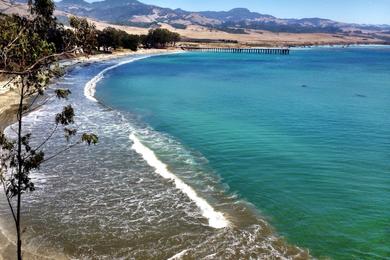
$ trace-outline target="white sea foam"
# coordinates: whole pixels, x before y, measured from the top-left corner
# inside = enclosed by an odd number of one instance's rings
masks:
[[[181,52],[174,52],[170,53],[156,54],[138,57],[134,57],[128,60],[123,61],[111,66],[104,69],[89,81],[86,84],[84,90],[84,94],[88,99],[92,101],[97,102],[96,98],[94,97],[96,90],[96,85],[99,81],[103,79],[104,75],[106,72],[123,65],[154,56],[159,56],[163,55],[172,54],[183,53]]]
[[[155,169],[156,172],[164,178],[174,181],[176,187],[189,197],[200,209],[203,216],[208,219],[210,226],[218,229],[226,227],[230,224],[221,212],[217,212],[207,201],[197,195],[197,193],[188,185],[183,182],[183,181],[168,170],[166,165],[158,159],[152,150],[143,145],[137,137],[131,133],[130,138],[133,142],[132,148],[143,157],[146,162]],[[113,69],[126,64],[153,56],[158,56],[156,55],[150,55],[129,59],[131,60],[126,60],[106,68],[100,72],[85,85],[84,94],[90,101],[98,102],[94,97],[97,83],[103,78],[106,72]]]
[[[199,208],[203,216],[209,220],[209,226],[219,229],[227,227],[229,223],[222,213],[217,211],[204,199],[198,196],[194,189],[193,189],[174,174],[168,170],[167,165],[160,161],[152,150],[145,146],[141,142],[134,133],[130,134],[130,138],[133,142],[132,148],[139,154],[140,154],[147,163],[154,168],[156,173],[166,179],[172,180],[177,188],[189,197]]]
[[[175,260],[182,259],[182,257],[186,254],[188,250],[186,250],[188,249],[184,250],[176,254],[168,259],[166,260]]]
[[[99,81],[103,79],[104,75],[106,72],[118,67],[132,62],[150,57],[151,56],[142,56],[144,57],[131,58],[133,59],[123,61],[111,66],[104,69],[89,81],[86,84],[84,90],[84,94],[88,99],[92,101],[97,102],[97,101],[94,96],[95,94],[96,89],[96,85]]]

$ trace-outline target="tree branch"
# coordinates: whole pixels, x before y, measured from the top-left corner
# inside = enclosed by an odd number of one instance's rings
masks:
[[[30,109],[25,111],[23,114],[24,115],[34,111],[40,108],[45,105],[49,104],[55,101],[51,99],[48,99],[46,100],[42,103],[33,108],[30,107]],[[50,100],[50,103],[49,102]]]
[[[79,141],[75,143],[71,145],[70,145],[66,148],[58,152],[51,156],[46,159],[45,159],[41,162],[44,163],[54,158],[67,151],[73,148],[73,147],[82,143],[82,141]]]
[[[54,127],[52,131],[48,136],[37,148],[33,149],[33,151],[37,152],[35,151],[37,151],[44,146],[47,142],[48,141],[49,141],[54,134],[58,128],[58,124],[57,123],[55,127]],[[26,157],[29,158],[29,157],[30,156]]]
[[[20,37],[25,30],[25,28],[22,28],[19,32],[17,36],[16,35],[15,39],[10,42],[4,49],[5,50],[8,52],[8,51],[12,49],[13,48],[9,49],[7,48],[13,47],[13,45]]]
[[[17,76],[15,76],[11,77],[11,78],[7,83],[2,86],[0,87],[4,89],[8,86],[8,85],[12,83],[16,77]]]
[[[39,59],[33,64],[23,71],[16,71],[0,70],[0,73],[4,74],[13,75],[26,75],[37,71],[37,69],[35,67],[50,59],[58,57],[75,52],[76,50],[81,49],[78,47],[74,48],[74,49],[60,53],[53,54],[46,56],[43,57]]]
[[[14,218],[15,223],[17,222],[16,217],[14,210],[14,209],[10,200],[10,199],[7,194],[7,189],[5,183],[5,181],[4,180],[0,181],[2,182],[4,191],[6,195],[6,198],[12,214],[13,220]]]

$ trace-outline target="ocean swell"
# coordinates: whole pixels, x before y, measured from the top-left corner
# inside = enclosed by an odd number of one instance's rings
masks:
[[[96,90],[96,84],[101,80],[104,78],[104,74],[109,71],[116,68],[129,63],[148,58],[155,56],[183,53],[181,52],[173,52],[169,53],[164,53],[149,55],[138,57],[134,57],[128,60],[123,61],[108,67],[104,69],[95,76],[89,81],[86,84],[84,90],[84,94],[86,98],[92,101],[97,102],[96,98],[94,97]]]
[[[130,134],[130,138],[133,142],[132,149],[142,156],[143,158],[150,166],[154,168],[156,173],[166,179],[172,180],[177,188],[189,197],[198,207],[200,209],[203,216],[208,219],[210,226],[217,229],[226,227],[230,224],[226,219],[221,212],[217,212],[207,201],[197,195],[197,194],[190,186],[185,183],[179,178],[168,170],[167,165],[160,161],[157,157],[154,152],[144,145],[141,142],[134,133]]]
[[[123,61],[111,66],[104,69],[95,76],[89,81],[86,84],[84,90],[84,94],[86,98],[92,101],[97,102],[96,98],[94,97],[96,90],[96,85],[99,81],[103,79],[104,75],[106,72],[123,65],[139,60],[144,59],[151,57],[152,56],[142,56],[144,57],[131,58],[133,59]]]
[[[217,212],[206,200],[198,196],[194,189],[192,188],[175,175],[169,171],[166,165],[158,159],[154,152],[144,145],[141,142],[133,132],[129,137],[133,142],[132,149],[142,156],[145,161],[152,167],[154,168],[156,173],[166,179],[172,180],[177,188],[189,197],[197,206],[200,210],[203,216],[209,220],[209,226],[218,229],[229,226],[229,222],[221,212]],[[123,61],[104,69],[89,81],[86,84],[84,90],[84,94],[90,101],[97,102],[96,98],[94,97],[97,83],[103,79],[105,73],[120,66],[136,61],[148,58],[157,55],[151,55],[147,56],[139,57]]]

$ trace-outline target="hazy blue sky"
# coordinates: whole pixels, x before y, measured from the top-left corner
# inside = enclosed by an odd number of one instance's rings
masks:
[[[191,11],[210,10],[228,10],[237,7],[245,7],[253,11],[272,15],[283,18],[294,18],[315,17],[328,18],[340,21],[363,23],[386,24],[390,24],[390,0],[239,0],[150,0],[139,0],[142,2],[165,7],[180,8]]]

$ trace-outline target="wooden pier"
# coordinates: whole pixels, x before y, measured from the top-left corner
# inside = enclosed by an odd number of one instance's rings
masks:
[[[211,48],[191,47],[182,47],[182,49],[186,51],[197,52],[202,52],[223,53],[242,53],[261,54],[268,54],[285,55],[289,55],[290,51],[288,48]]]

